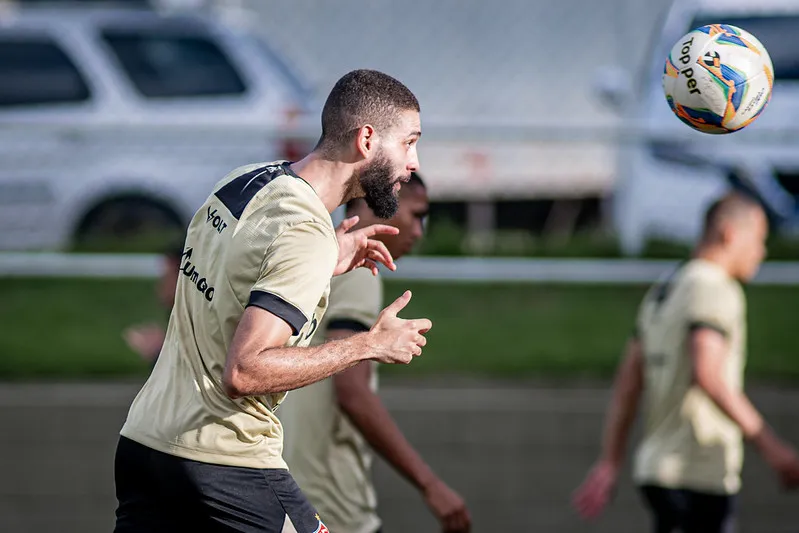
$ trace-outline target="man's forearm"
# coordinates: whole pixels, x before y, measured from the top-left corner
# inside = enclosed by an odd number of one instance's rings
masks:
[[[745,438],[751,439],[760,433],[764,426],[763,418],[744,393],[732,390],[718,378],[714,377],[711,383],[704,383],[702,387],[705,393],[722,412],[731,420],[739,426]]]
[[[617,374],[614,384],[612,400],[606,419],[603,433],[602,452],[603,459],[611,462],[616,465],[620,465],[623,460],[630,429],[635,418],[643,387],[643,367],[642,356],[637,341],[631,341],[628,345],[626,356]]]
[[[610,461],[616,465],[620,465],[624,459],[630,429],[634,420],[636,412],[637,401],[625,399],[615,399],[610,411],[608,417],[603,435],[603,458]]]
[[[367,337],[369,333],[363,333],[344,339],[332,341],[313,347],[284,347],[267,349],[245,359],[229,365],[226,369],[223,384],[229,396],[233,397],[254,396],[289,391],[317,382],[354,365],[365,358],[364,355],[369,353]]]
[[[346,400],[339,402],[343,412],[349,417],[353,424],[363,436],[369,445],[401,474],[420,490],[424,489],[436,476],[407,440],[378,396],[366,387],[356,394],[349,394]]]

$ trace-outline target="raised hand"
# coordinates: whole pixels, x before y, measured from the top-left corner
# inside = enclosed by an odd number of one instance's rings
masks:
[[[400,297],[382,311],[370,332],[372,339],[370,346],[373,355],[372,359],[385,363],[394,364],[398,363],[407,364],[416,356],[422,355],[422,347],[426,345],[425,333],[431,329],[433,323],[426,318],[408,320],[400,318],[396,315],[408,304],[412,296],[410,291],[406,291]]]
[[[392,226],[376,224],[353,231],[348,231],[355,226],[360,219],[357,215],[344,220],[336,230],[336,234],[339,246],[339,258],[333,274],[334,276],[346,273],[356,268],[363,267],[369,268],[376,276],[377,272],[377,263],[382,263],[392,271],[396,269],[392,256],[384,244],[380,241],[372,238],[376,235],[381,234],[393,235],[399,233],[398,229]]]

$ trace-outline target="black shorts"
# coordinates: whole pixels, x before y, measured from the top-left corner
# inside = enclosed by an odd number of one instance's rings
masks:
[[[645,485],[639,488],[653,515],[655,533],[670,533],[678,531],[684,533],[732,533],[734,529],[734,518],[736,499],[735,495],[712,494],[682,489],[670,489],[649,485]]]
[[[180,458],[154,450],[124,437],[120,437],[115,460],[116,495],[118,500],[115,533],[152,533],[186,531],[211,532],[281,533],[287,514],[298,533],[327,533],[328,531],[287,470],[279,469],[259,469],[216,465]]]

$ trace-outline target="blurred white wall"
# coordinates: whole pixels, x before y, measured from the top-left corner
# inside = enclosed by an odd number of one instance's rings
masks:
[[[601,67],[614,64],[637,69],[649,48],[650,37],[670,0],[572,0],[546,1],[512,0],[486,2],[482,0],[403,0],[340,0],[332,3],[315,0],[208,0],[231,14],[242,13],[240,20],[264,32],[307,75],[322,98],[340,75],[354,68],[377,68],[400,78],[421,98],[425,122],[477,120],[500,120],[578,128],[606,127],[616,123],[616,117],[597,100],[592,91],[592,83]]]

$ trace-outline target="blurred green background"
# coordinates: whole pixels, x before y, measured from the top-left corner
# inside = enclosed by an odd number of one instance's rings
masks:
[[[415,296],[401,315],[408,317],[428,316],[434,323],[424,355],[407,367],[385,367],[384,372],[406,375],[476,375],[506,377],[605,377],[611,375],[633,324],[637,307],[646,286],[547,285],[511,283],[432,283],[389,280],[384,287],[387,302],[409,287]],[[0,323],[4,324],[0,341],[0,378],[9,379],[144,375],[149,371],[148,365],[126,347],[120,333],[131,324],[151,322],[166,323],[167,317],[155,298],[155,280],[125,279],[50,279],[0,278]],[[799,287],[748,286],[750,331],[748,377],[799,379],[799,362],[795,349],[796,302],[799,298]]]

